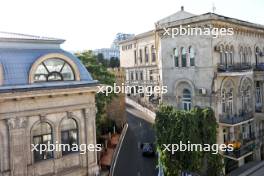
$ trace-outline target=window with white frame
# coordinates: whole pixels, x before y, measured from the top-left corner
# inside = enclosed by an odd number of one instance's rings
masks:
[[[182,96],[182,107],[184,110],[189,111],[191,109],[192,105],[192,98],[191,91],[188,89],[183,89]]]

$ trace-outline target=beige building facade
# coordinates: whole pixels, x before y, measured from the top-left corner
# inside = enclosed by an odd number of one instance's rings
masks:
[[[159,103],[160,95],[153,92],[155,86],[160,86],[160,81],[158,63],[157,50],[155,40],[155,31],[150,31],[145,33],[137,35],[133,37],[126,41],[120,42],[120,64],[123,69],[125,69],[125,85],[132,87],[131,92],[127,93],[129,97],[150,108],[154,107],[151,105],[156,105]],[[150,94],[139,93],[138,86],[141,86],[149,90]]]
[[[179,109],[189,110],[196,106],[213,108],[217,120],[219,124],[218,133],[218,143],[234,144],[236,150],[233,152],[223,152],[222,154],[225,158],[225,172],[228,173],[244,164],[254,160],[264,160],[264,143],[263,139],[264,123],[263,105],[264,91],[263,87],[264,65],[264,26],[247,22],[240,20],[227,17],[212,13],[208,13],[200,15],[195,15],[187,12],[182,8],[180,11],[157,22],[153,37],[156,49],[161,86],[167,86],[168,92],[162,95],[162,102],[168,104],[172,105]],[[211,35],[177,35],[172,37],[171,35],[164,35],[168,29],[179,28],[182,26],[192,28],[208,28],[225,29],[232,28],[233,35],[218,35],[218,37]],[[132,57],[121,57],[121,59],[129,61],[133,63]]]
[[[97,163],[97,151],[92,147],[96,145],[96,137],[95,118],[96,114],[95,99],[96,87],[97,81],[93,80],[87,70],[75,56],[59,48],[59,46],[65,40],[9,33],[1,33],[0,36],[0,99],[0,176],[38,176],[59,175],[78,176],[97,175],[99,170]],[[40,144],[64,144],[70,146],[69,150],[60,149],[41,152],[33,149],[33,144],[39,149]],[[90,146],[90,151],[81,154],[80,150],[73,150],[71,146],[83,144]]]

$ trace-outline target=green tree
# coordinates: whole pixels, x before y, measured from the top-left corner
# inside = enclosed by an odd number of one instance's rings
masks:
[[[171,106],[161,105],[156,113],[155,125],[157,145],[161,157],[160,160],[162,165],[167,176],[177,176],[182,171],[189,171],[198,173],[202,175],[218,176],[222,174],[222,160],[220,154],[212,154],[211,152],[201,151],[187,151],[183,152],[178,150],[173,155],[170,151],[164,150],[163,144],[179,144],[180,141],[185,144],[191,143],[194,144],[216,144],[216,140],[217,124],[212,110],[208,108],[203,109],[195,108],[190,111],[177,110]]]
[[[119,67],[120,65],[119,58],[115,57],[111,57],[109,65],[109,67],[114,68],[115,67]]]
[[[99,54],[95,57],[97,57],[97,61],[101,63],[104,67],[108,67],[109,65],[109,60],[105,59],[103,54],[101,53],[97,53]]]
[[[97,80],[102,84],[109,85],[113,86],[115,81],[115,76],[108,71],[106,66],[104,62],[104,59],[99,54],[99,57],[93,54],[92,51],[86,51],[84,52],[75,54],[77,55],[77,56],[82,62],[90,73],[93,78],[93,79]],[[107,97],[105,93],[98,93],[95,98],[97,110],[96,119],[97,132],[97,136],[100,136],[102,132],[103,133],[108,131],[113,125],[113,123],[110,119],[106,117],[106,105],[111,102],[112,98],[116,95],[113,93],[109,93]]]

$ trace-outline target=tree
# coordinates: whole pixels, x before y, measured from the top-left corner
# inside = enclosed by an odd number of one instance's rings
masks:
[[[109,65],[109,67],[114,68],[115,67],[119,67],[120,65],[119,59],[116,57],[111,57]]]
[[[222,169],[223,167],[221,155],[217,154],[213,154],[209,151],[187,151],[183,152],[178,150],[173,155],[170,151],[164,150],[163,144],[178,144],[180,140],[183,144],[188,144],[188,141],[193,144],[216,144],[216,140],[217,124],[214,115],[213,111],[209,108],[202,109],[196,108],[190,111],[177,110],[171,106],[161,105],[156,113],[155,126],[156,133],[157,147],[161,157],[160,160],[162,165],[164,169],[165,175],[170,176],[178,175],[182,171],[189,171],[198,173],[204,175],[217,176],[222,174]]]
[[[106,59],[105,59],[103,54],[102,53],[98,53],[97,57],[96,55],[98,62],[100,62],[104,67],[108,67],[109,65],[109,61]]]
[[[106,65],[103,63],[104,61],[103,57],[99,55],[95,56],[92,52],[93,51],[86,51],[84,52],[75,54],[77,55],[77,56],[82,62],[90,73],[93,78],[93,79],[97,80],[102,84],[110,85],[113,86],[115,81],[115,76],[108,71],[107,70]],[[112,98],[116,95],[114,93],[110,93],[107,97],[104,93],[98,93],[95,98],[97,110],[96,119],[97,132],[97,136],[100,136],[101,133],[104,133],[108,131],[113,125],[113,121],[106,117],[106,105],[111,102]]]

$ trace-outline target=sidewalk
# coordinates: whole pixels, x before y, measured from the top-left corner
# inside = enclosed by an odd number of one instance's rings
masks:
[[[263,167],[264,167],[264,161],[254,161],[252,162],[251,162],[247,164],[246,164],[239,168],[233,171],[229,174],[227,175],[230,176],[249,176],[254,172],[258,170]]]
[[[153,124],[155,123],[155,119],[151,116],[147,114],[144,112],[143,112],[139,109],[136,108],[138,107],[135,107],[129,104],[127,104],[126,107],[126,111],[136,116],[141,118],[146,121]]]
[[[110,168],[114,152],[115,149],[117,145],[119,140],[120,134],[115,134],[113,135],[112,136],[110,142],[109,140],[108,148],[107,148],[105,153],[103,155],[100,161],[101,166],[103,167]]]

